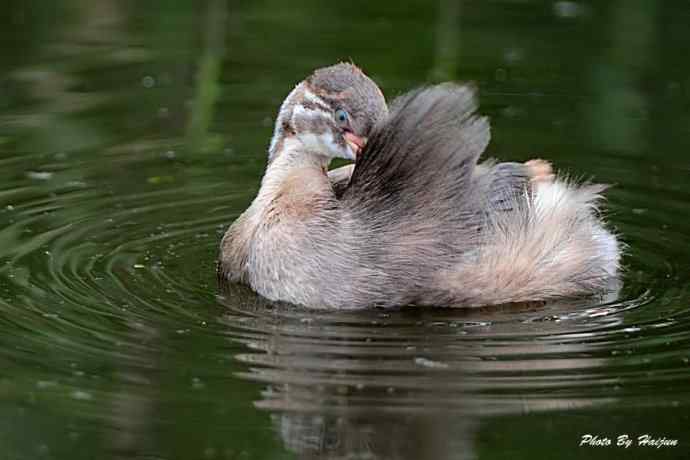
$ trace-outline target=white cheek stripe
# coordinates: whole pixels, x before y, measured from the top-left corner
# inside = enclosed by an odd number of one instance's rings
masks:
[[[332,110],[326,102],[318,96],[313,93],[305,88],[303,93],[304,99],[315,104],[325,111],[329,112]]]
[[[274,151],[280,135],[282,121],[287,115],[287,110],[289,103],[296,93],[302,89],[304,83],[299,83],[289,94],[285,99],[281,105],[275,123],[273,136],[270,143],[269,148],[269,159],[272,151],[273,153]]]
[[[315,110],[307,108],[302,105],[296,105],[293,110],[293,118],[300,116],[305,118],[310,119],[322,118],[330,122],[332,118],[331,118],[330,114],[321,110]]]
[[[354,160],[355,156],[348,145],[344,147],[336,143],[332,133],[328,132],[323,134],[303,133],[297,135],[297,136],[304,146],[313,151],[320,152],[329,157],[337,157],[350,160]]]
[[[288,116],[287,112],[289,103],[296,95],[301,90],[304,100],[316,105],[318,109],[308,108],[298,103],[292,107],[292,119],[299,118],[309,120],[324,119],[328,124],[332,124],[333,120],[332,108],[321,98],[306,88],[304,83],[300,83],[292,90],[281,106],[279,112],[274,129],[274,134],[269,147],[269,152],[273,152],[277,146],[277,142],[280,136],[281,125],[281,121]],[[348,144],[343,145],[337,144],[331,131],[319,134],[309,133],[297,133],[296,139],[306,147],[314,151],[320,152],[329,157],[338,157],[351,160],[355,160],[355,155],[352,149]],[[292,138],[287,140],[292,142]]]

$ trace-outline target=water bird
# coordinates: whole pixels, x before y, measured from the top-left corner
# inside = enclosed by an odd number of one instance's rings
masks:
[[[490,120],[478,114],[477,89],[473,84],[446,83],[416,89],[395,99],[389,108],[379,87],[354,64],[342,63],[316,70],[291,91],[280,107],[268,152],[268,163],[257,195],[247,210],[227,229],[220,246],[218,272],[221,280],[246,284],[265,298],[314,308],[351,309],[372,307],[419,306],[471,307],[602,294],[619,273],[621,246],[614,233],[606,228],[599,210],[605,186],[573,181],[555,174],[549,162],[537,158],[524,163],[488,161],[477,163],[490,141]],[[328,172],[333,158],[352,160],[356,163]]]

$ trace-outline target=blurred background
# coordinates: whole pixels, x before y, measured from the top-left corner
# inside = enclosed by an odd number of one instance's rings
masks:
[[[163,458],[554,458],[682,458],[687,452],[690,392],[690,159],[690,2],[678,0],[545,1],[529,0],[347,1],[252,1],[4,0],[0,17],[0,449],[0,459]],[[241,289],[220,292],[215,279],[215,253],[224,230],[251,202],[262,174],[276,110],[293,86],[315,69],[344,60],[356,63],[378,83],[389,100],[420,84],[450,80],[477,82],[483,111],[491,117],[493,139],[487,155],[513,161],[544,157],[569,176],[612,184],[606,217],[628,246],[622,291],[608,299],[517,310],[369,312],[343,315],[278,308]],[[587,433],[606,436],[650,434],[680,440],[681,448],[579,448],[580,437]]]

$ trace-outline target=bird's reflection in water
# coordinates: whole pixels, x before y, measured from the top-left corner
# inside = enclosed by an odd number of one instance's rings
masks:
[[[300,454],[300,458],[311,459],[369,458],[374,459],[468,459],[475,458],[472,445],[476,426],[476,419],[463,417],[451,418],[443,415],[435,416],[430,414],[384,415],[376,414],[376,408],[372,408],[369,412],[360,415],[340,416],[313,415],[288,412],[273,415],[275,426],[286,447],[291,451]]]
[[[394,311],[322,312],[266,302],[243,288],[226,286],[219,300],[230,310],[221,320],[229,327],[229,337],[246,345],[246,351],[235,357],[248,365],[241,377],[267,384],[256,406],[270,412],[275,428],[286,448],[303,458],[442,459],[476,459],[475,441],[481,417],[508,413],[587,406],[612,400],[605,393],[598,400],[583,396],[571,375],[575,368],[594,379],[605,361],[589,345],[586,332],[619,324],[620,316],[613,305],[526,304],[469,310],[429,309],[403,309]]]

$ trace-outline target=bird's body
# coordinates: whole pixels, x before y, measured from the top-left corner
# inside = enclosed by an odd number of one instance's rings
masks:
[[[277,122],[268,165],[257,197],[227,232],[221,244],[219,270],[225,280],[245,283],[267,298],[313,307],[339,309],[412,305],[473,306],[558,298],[601,293],[617,274],[620,254],[616,238],[602,226],[595,207],[603,187],[592,185],[581,186],[554,178],[547,162],[476,164],[490,139],[488,119],[477,116],[474,87],[444,84],[410,93],[393,104],[390,115],[376,86],[355,67],[342,64],[319,71],[297,87],[283,105]],[[326,173],[332,156],[355,157],[366,136],[370,138],[354,167]]]

